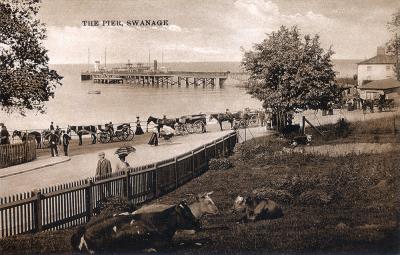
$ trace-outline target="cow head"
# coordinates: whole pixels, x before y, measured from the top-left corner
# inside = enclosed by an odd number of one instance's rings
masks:
[[[238,195],[234,202],[233,209],[233,210],[237,212],[241,212],[245,211],[246,207],[247,198],[239,195],[239,197]]]
[[[213,194],[213,190],[212,192],[206,192],[197,196],[197,202],[199,202],[200,206],[200,210],[205,214],[218,214],[219,212],[218,208],[216,206],[213,201],[210,197],[211,194]]]

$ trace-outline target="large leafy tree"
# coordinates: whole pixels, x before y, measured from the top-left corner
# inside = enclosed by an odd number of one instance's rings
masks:
[[[46,32],[45,25],[36,17],[39,9],[40,0],[0,0],[0,105],[1,109],[7,112],[11,112],[16,111],[24,115],[27,110],[36,110],[42,113],[45,111],[45,107],[44,102],[53,97],[57,85],[61,85],[60,81],[63,78],[55,71],[50,69],[48,65],[49,59],[47,55],[47,50],[43,47],[42,42],[46,37]]]
[[[254,97],[262,101],[265,108],[271,108],[274,113],[286,113],[300,110],[313,109],[328,109],[330,104],[339,102],[341,98],[341,92],[335,80],[335,74],[331,60],[333,52],[331,49],[325,51],[321,48],[318,35],[312,37],[308,35],[302,37],[299,32],[296,26],[289,28],[282,26],[279,30],[270,34],[260,43],[256,44],[252,50],[245,52],[242,63],[246,71],[250,73],[248,92]]]
[[[393,34],[391,39],[390,40],[387,44],[389,53],[391,53],[396,56],[395,72],[398,80],[400,81],[400,66],[399,62],[400,54],[400,9],[399,9],[392,15],[392,19],[388,22],[388,27],[389,31]]]

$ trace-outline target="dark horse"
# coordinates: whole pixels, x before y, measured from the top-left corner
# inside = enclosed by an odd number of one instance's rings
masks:
[[[147,121],[146,132],[148,132],[148,126],[150,122],[152,122],[157,125],[158,132],[160,135],[160,130],[164,124],[165,125],[169,126],[174,129],[175,129],[175,125],[178,121],[180,119],[166,119],[166,123],[164,123],[164,119],[161,119],[150,116]]]
[[[79,145],[82,145],[82,136],[85,135],[91,135],[92,137],[92,144],[96,144],[96,136],[97,130],[96,126],[92,125],[88,125],[90,126],[68,126],[67,131],[68,134],[71,130],[73,131],[78,135],[79,141]]]
[[[16,135],[17,136],[24,142],[28,140],[31,140],[35,139],[37,143],[37,148],[41,148],[41,141],[42,137],[40,133],[41,132],[33,131],[28,133],[28,136],[26,132],[22,132],[17,130],[14,130],[12,136],[13,139]]]
[[[233,123],[235,119],[239,119],[240,117],[240,113],[229,114],[225,113],[216,113],[214,114],[210,114],[209,120],[216,119],[218,122],[220,126],[221,131],[223,130],[222,127],[222,122],[227,121],[231,124],[231,128],[233,127]]]

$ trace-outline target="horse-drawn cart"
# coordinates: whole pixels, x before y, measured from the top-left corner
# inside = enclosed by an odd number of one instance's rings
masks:
[[[99,125],[98,129],[99,133],[97,134],[98,138],[98,140],[102,143],[107,143],[113,141],[115,141],[114,138],[117,141],[129,141],[133,139],[134,135],[134,133],[129,123],[123,123],[125,124],[118,125],[116,130],[114,131],[112,127],[112,124],[106,124],[104,129]]]
[[[198,114],[194,115],[189,115],[181,116],[181,117],[177,119],[177,123],[175,128],[177,133],[182,135],[194,133],[202,133],[206,132],[206,115],[204,114]]]
[[[240,116],[239,119],[234,119],[237,121],[240,128],[251,127],[257,126],[258,122],[258,111],[248,111],[246,112],[240,112]]]

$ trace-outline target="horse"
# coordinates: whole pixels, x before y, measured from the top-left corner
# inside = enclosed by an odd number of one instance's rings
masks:
[[[166,119],[164,122],[164,119],[160,119],[152,116],[150,116],[147,121],[146,132],[148,132],[148,126],[150,122],[152,122],[157,125],[158,132],[160,135],[160,130],[163,125],[165,125],[169,126],[174,129],[175,129],[175,125],[179,120],[178,118],[172,119]],[[164,123],[165,122],[167,123]]]
[[[13,139],[16,135],[17,136],[24,142],[28,141],[26,140],[31,140],[35,139],[37,143],[37,148],[41,148],[41,142],[42,136],[39,132],[35,131],[30,132],[29,131],[28,136],[26,132],[22,132],[17,130],[14,130],[12,136]]]
[[[96,144],[97,139],[96,136],[97,130],[96,126],[92,125],[88,125],[90,126],[68,126],[67,131],[68,134],[71,130],[73,131],[78,135],[79,141],[79,145],[82,145],[82,136],[85,135],[91,135],[92,137],[92,144]]]
[[[225,113],[216,113],[214,114],[210,114],[209,120],[211,121],[213,118],[217,120],[220,126],[221,131],[223,130],[222,127],[222,122],[226,121],[230,122],[231,126],[231,128],[233,127],[233,123],[235,119],[239,119],[240,117],[240,113],[229,114]]]

